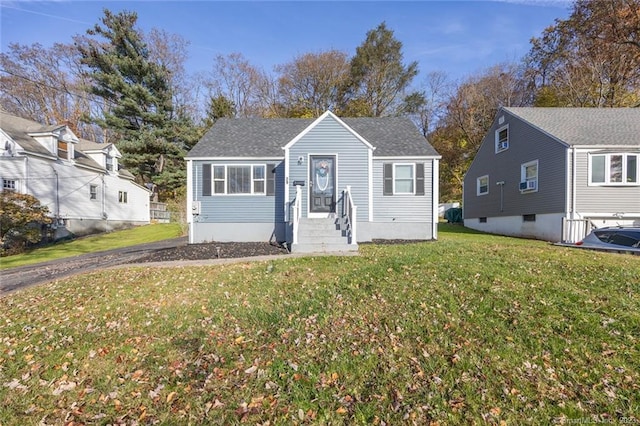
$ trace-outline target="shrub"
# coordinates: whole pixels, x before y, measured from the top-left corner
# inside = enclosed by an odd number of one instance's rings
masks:
[[[41,241],[43,235],[42,228],[52,222],[52,218],[48,216],[49,212],[48,208],[40,204],[39,200],[31,195],[18,193],[13,191],[4,191],[0,193],[0,255],[16,254],[24,251],[28,244],[34,244]]]

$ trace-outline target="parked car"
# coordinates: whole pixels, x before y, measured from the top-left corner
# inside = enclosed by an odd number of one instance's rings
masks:
[[[581,241],[577,242],[575,245],[582,248],[622,252],[629,252],[640,255],[640,227],[607,227],[594,230]]]

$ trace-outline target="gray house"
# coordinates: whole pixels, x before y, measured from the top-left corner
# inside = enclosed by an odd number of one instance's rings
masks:
[[[268,241],[288,244],[292,251],[304,252],[357,250],[357,243],[377,239],[437,239],[439,156],[409,119],[392,117],[378,118],[340,118],[328,111],[316,119],[220,119],[187,155],[189,243],[220,241]]]
[[[463,213],[466,227],[497,234],[527,237],[551,241],[576,242],[593,228],[620,225],[640,225],[640,108],[501,108],[464,178]]]

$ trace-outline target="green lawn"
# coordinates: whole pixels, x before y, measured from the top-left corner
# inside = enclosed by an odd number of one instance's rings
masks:
[[[0,258],[0,270],[20,266],[28,265],[55,259],[135,245],[179,237],[182,233],[181,225],[175,223],[168,224],[152,224],[109,233],[90,236],[33,250],[28,253]]]
[[[444,225],[438,241],[401,245],[361,245],[359,257],[280,258],[276,261],[201,267],[116,269],[74,277],[0,298],[0,425],[49,424],[341,424],[439,424],[533,424],[605,422],[634,424],[640,421],[640,257],[561,248],[540,242],[461,232],[462,228]]]

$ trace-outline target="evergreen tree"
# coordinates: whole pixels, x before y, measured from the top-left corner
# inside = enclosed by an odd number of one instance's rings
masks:
[[[415,61],[406,66],[403,64],[402,43],[395,38],[392,30],[387,29],[386,24],[382,22],[376,29],[368,32],[366,39],[356,50],[356,54],[351,60],[349,81],[342,94],[343,108],[342,115],[357,116],[372,116],[376,117],[395,114],[394,108],[400,105],[405,91],[418,73],[418,67]]]
[[[91,93],[100,97],[106,105],[102,117],[92,117],[93,122],[118,134],[116,143],[123,155],[122,164],[135,175],[138,182],[145,185],[157,184],[161,191],[174,189],[186,183],[183,159],[187,148],[196,141],[189,140],[191,121],[174,114],[172,102],[171,76],[166,67],[150,59],[150,52],[142,33],[136,28],[137,16],[135,12],[122,12],[114,14],[105,8],[101,23],[86,32],[90,37],[77,38],[76,43],[82,57],[82,62],[88,69],[88,76],[92,84],[90,88]]]
[[[205,127],[205,131],[209,129],[219,119],[224,117],[233,118],[236,114],[236,110],[234,102],[222,95],[218,95],[216,96],[211,96],[207,106],[207,115],[203,121],[203,126]]]

